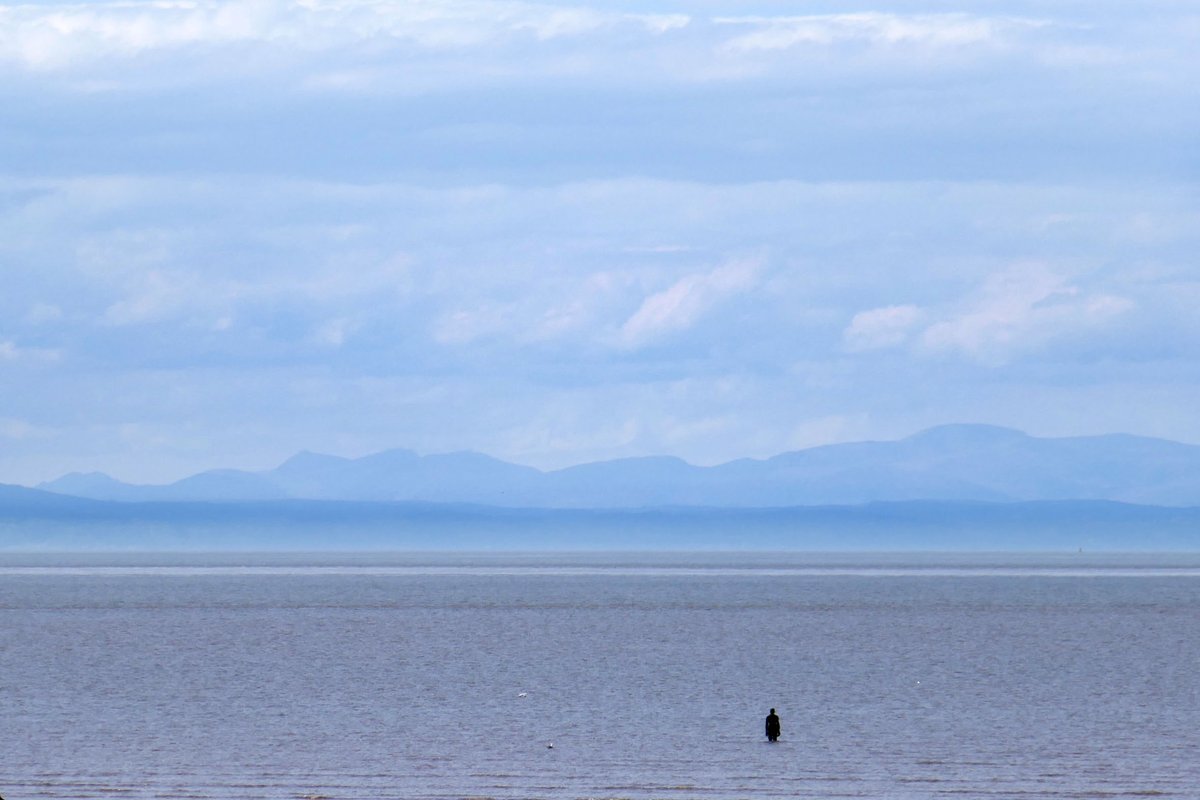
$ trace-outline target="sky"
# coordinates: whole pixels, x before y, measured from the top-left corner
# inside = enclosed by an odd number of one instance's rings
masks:
[[[164,483],[214,466],[266,470],[301,449],[353,457],[399,446],[425,453],[474,450],[544,469],[622,456],[669,454],[703,465],[844,441],[899,438],[936,424],[980,421],[1049,436],[1126,432],[1200,443],[1200,10],[1191,0],[774,2],[770,0],[608,0],[598,3],[444,0],[52,1],[0,3],[0,482],[32,484],[70,472],[99,470],[129,481]]]

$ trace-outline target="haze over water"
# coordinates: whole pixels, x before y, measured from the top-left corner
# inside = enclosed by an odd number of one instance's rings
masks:
[[[0,566],[0,698],[7,728],[2,792],[6,797],[377,798],[1096,797],[1191,797],[1200,780],[1200,701],[1192,668],[1200,659],[1200,558],[1169,556],[789,556],[711,555],[47,557],[5,555]],[[784,720],[781,743],[765,743],[761,719],[773,705]]]

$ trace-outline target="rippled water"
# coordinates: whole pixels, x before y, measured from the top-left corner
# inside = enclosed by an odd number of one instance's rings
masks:
[[[0,793],[7,798],[336,798],[1197,797],[1200,784],[1200,560],[1175,557],[649,556],[423,557],[105,557],[0,559],[0,705],[4,722]],[[784,720],[781,742],[765,743],[761,719],[773,705]]]

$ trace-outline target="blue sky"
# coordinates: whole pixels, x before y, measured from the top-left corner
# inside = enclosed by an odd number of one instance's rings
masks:
[[[970,421],[1015,426],[1043,436],[1127,431],[1200,443],[1200,9],[1193,2],[695,2],[516,3],[485,0],[173,2],[0,3],[0,481],[34,483],[74,470],[102,470],[131,481],[164,482],[215,465],[266,469],[301,448],[353,456],[401,445],[426,453],[470,448],[542,468],[626,455],[671,453],[702,464],[846,440],[901,437],[936,423]]]

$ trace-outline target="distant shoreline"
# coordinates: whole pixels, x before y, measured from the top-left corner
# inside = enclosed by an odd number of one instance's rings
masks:
[[[860,577],[884,576],[947,577],[1031,576],[1200,577],[1200,552],[947,552],[653,551],[489,551],[54,551],[32,552],[0,551],[0,575],[73,574],[128,576],[146,573],[189,575],[258,575],[299,574],[318,576],[355,575],[406,576],[466,576],[479,574],[556,575],[626,574],[631,576]]]
[[[244,503],[130,503],[79,501],[63,506],[0,506],[0,551],[230,551],[597,551],[982,552],[1200,552],[1200,507],[1141,506],[1105,501],[1051,501],[1012,503],[916,501],[845,506],[799,506],[775,508],[518,509],[456,504],[283,501]]]

